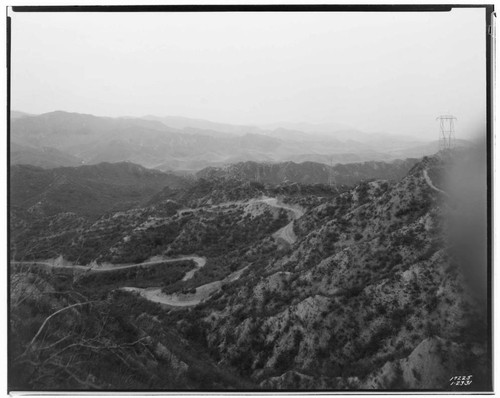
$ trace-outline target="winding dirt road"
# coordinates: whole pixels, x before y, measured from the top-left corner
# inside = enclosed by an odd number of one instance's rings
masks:
[[[291,222],[274,233],[273,236],[276,239],[281,239],[291,245],[295,243],[297,239],[293,229],[294,221],[296,219],[300,217],[304,214],[304,211],[298,207],[295,207],[281,203],[275,198],[264,198],[259,200],[260,201],[274,207],[281,208],[293,212],[293,218],[295,218]]]
[[[142,297],[150,301],[176,307],[194,306],[205,300],[212,294],[217,291],[225,284],[238,280],[248,266],[232,273],[222,280],[216,281],[197,287],[195,293],[191,294],[184,294],[178,293],[169,295],[162,293],[162,289],[157,287],[146,288],[128,287],[122,287],[121,290],[137,293]],[[11,264],[43,266],[56,269],[75,269],[87,272],[110,272],[118,270],[175,262],[181,260],[193,260],[196,264],[196,268],[187,272],[181,280],[186,281],[192,278],[196,272],[206,264],[206,258],[193,255],[187,255],[176,258],[172,258],[152,260],[136,264],[111,264],[91,265],[87,266],[81,265],[66,265],[61,263],[45,261],[22,262],[12,261]],[[276,239],[281,239],[292,245],[297,239],[293,230],[293,224],[295,219],[301,217],[304,213],[303,209],[281,203],[277,198],[267,197],[263,197],[259,199],[252,199],[247,202],[233,202],[221,204],[221,206],[225,205],[261,202],[273,207],[285,209],[292,212],[294,220],[279,230],[272,235]],[[184,209],[180,212],[187,212],[196,209]]]
[[[239,205],[257,203],[263,203],[276,208],[281,208],[292,212],[294,219],[288,224],[277,231],[273,235],[274,239],[283,241],[291,245],[296,242],[297,238],[293,230],[293,224],[295,219],[297,219],[303,215],[304,211],[299,207],[282,203],[276,198],[263,196],[265,197],[251,199],[245,202],[241,201],[235,201],[227,202],[212,206],[214,208],[228,207],[232,205]],[[198,211],[199,209],[188,208],[177,211],[181,215],[190,212]]]
[[[268,205],[279,208],[282,208],[286,210],[292,211],[294,214],[294,218],[296,219],[300,217],[304,214],[304,212],[300,207],[296,206],[288,205],[280,202],[277,198],[268,197],[264,197],[260,199],[257,199],[256,201],[268,204]]]
[[[108,272],[138,267],[148,266],[174,262],[185,260],[193,260],[196,264],[196,268],[187,272],[184,278],[190,279],[199,268],[203,267],[206,263],[206,258],[195,256],[183,256],[176,258],[169,258],[150,261],[134,264],[119,264],[85,265],[65,265],[54,262],[44,261],[11,261],[11,264],[24,265],[44,266],[49,268],[58,269],[69,269],[76,270],[74,269],[90,272]]]

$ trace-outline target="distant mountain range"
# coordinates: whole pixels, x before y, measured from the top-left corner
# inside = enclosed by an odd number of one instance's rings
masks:
[[[23,164],[31,165],[47,169],[58,167],[63,167],[65,166],[70,167],[82,165],[84,162],[82,159],[59,150],[53,147],[44,147],[36,148],[31,146],[18,144],[13,141],[10,146],[10,162],[12,165]]]
[[[404,136],[365,133],[340,126],[318,126],[305,124],[287,125],[296,129],[272,126],[268,129],[254,126],[242,126],[178,117],[164,117],[146,116],[142,118],[123,117],[119,118],[99,117],[91,115],[58,111],[37,115],[31,115],[15,111],[11,115],[11,164],[29,164],[46,168],[105,162],[112,163],[126,161],[165,171],[195,172],[210,166],[217,167],[248,161],[273,163],[290,161],[299,162],[312,161],[326,164],[371,161],[389,161],[400,158],[419,157],[435,153],[437,149],[437,143],[414,140]]]

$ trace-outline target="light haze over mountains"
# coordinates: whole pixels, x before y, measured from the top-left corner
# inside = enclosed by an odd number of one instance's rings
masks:
[[[316,126],[309,124],[262,127],[234,125],[187,118],[147,116],[143,118],[123,117],[119,118],[101,117],[84,114],[57,111],[39,115],[28,115],[21,112],[14,112],[11,119],[11,164],[29,164],[46,168],[105,162],[113,163],[127,161],[149,168],[154,168],[164,171],[195,172],[210,166],[219,166],[248,161],[272,163],[290,161],[299,163],[307,161],[329,164],[371,161],[387,161],[434,154],[437,149],[437,142],[384,134],[368,134],[352,128],[339,128],[342,126]],[[292,127],[307,129],[308,132],[301,131]]]

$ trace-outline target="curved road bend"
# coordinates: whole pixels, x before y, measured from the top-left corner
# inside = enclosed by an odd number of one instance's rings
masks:
[[[302,209],[284,204],[280,203],[276,198],[264,198],[260,200],[260,201],[274,207],[281,208],[293,212],[293,220],[288,224],[283,227],[274,233],[273,236],[276,239],[280,238],[286,242],[291,245],[295,243],[297,239],[293,229],[294,220],[302,216],[305,213]]]
[[[161,288],[146,288],[126,287],[120,288],[123,290],[137,293],[142,297],[150,301],[176,307],[181,307],[194,306],[207,299],[215,292],[219,290],[224,284],[236,281],[249,266],[243,268],[232,273],[222,280],[211,282],[200,286],[196,288],[196,292],[192,294],[167,294],[163,293]]]

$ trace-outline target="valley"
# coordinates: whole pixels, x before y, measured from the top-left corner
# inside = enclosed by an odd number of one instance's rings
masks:
[[[85,166],[71,172],[71,180],[60,179],[67,169],[48,170],[23,167],[12,173],[11,210],[11,328],[19,332],[12,336],[18,387],[42,389],[54,383],[72,389],[131,387],[142,389],[328,390],[417,388],[447,389],[447,373],[473,372],[477,384],[488,386],[487,323],[482,300],[463,277],[461,262],[453,257],[445,232],[449,213],[454,211],[441,191],[443,177],[455,158],[443,153],[410,162],[388,163],[383,167],[372,165],[389,178],[365,179],[369,164],[344,168],[342,178],[352,184],[307,184],[292,181],[262,182],[232,173],[199,176],[195,179],[161,174],[129,164]],[[57,201],[58,192],[85,192],[97,182],[103,186],[94,192],[94,212],[76,200]],[[152,190],[133,200],[134,177],[139,172],[142,185]],[[123,187],[119,206],[111,193],[115,187]],[[407,168],[403,177],[392,178],[404,164]],[[75,377],[63,377],[62,362]],[[304,164],[302,171],[309,174],[310,164]],[[30,342],[36,333],[41,341]],[[93,370],[99,361],[101,372]]]

